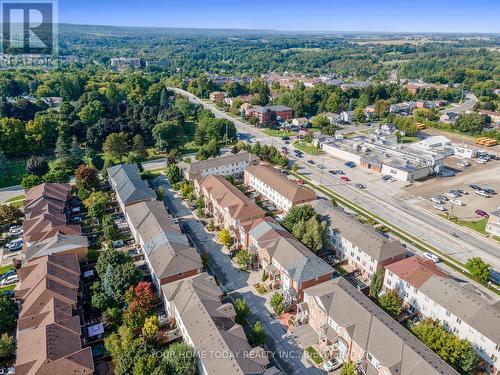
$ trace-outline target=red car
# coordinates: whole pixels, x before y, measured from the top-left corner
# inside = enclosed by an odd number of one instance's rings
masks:
[[[305,183],[305,181],[301,179],[299,179],[298,181],[297,179],[297,183],[300,185],[304,185]]]
[[[489,214],[486,212],[480,209],[476,209],[475,212],[477,215],[482,217],[489,218]]]
[[[350,180],[348,177],[344,176],[340,177],[341,180],[347,182],[351,181]]]

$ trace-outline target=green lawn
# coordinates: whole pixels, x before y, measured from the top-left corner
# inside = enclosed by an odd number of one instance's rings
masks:
[[[264,129],[263,132],[267,135],[273,137],[283,137],[287,136],[290,137],[295,135],[296,134],[292,131],[285,131],[274,129]]]
[[[298,149],[308,154],[313,155],[320,155],[324,154],[324,152],[320,150],[319,150],[314,146],[302,141],[294,143],[294,146]]]
[[[404,143],[412,143],[417,141],[419,139],[416,137],[408,136],[404,136],[399,138],[399,142]]]
[[[6,199],[6,203],[9,203],[21,200],[24,200],[25,196],[24,194],[20,194],[20,195],[15,196],[7,200]]]
[[[305,350],[308,355],[308,356],[316,365],[320,365],[323,363],[323,359],[319,353],[318,353],[314,347],[311,346],[305,349]]]
[[[4,266],[1,266],[0,269],[0,274],[2,274],[11,270],[14,268],[13,265],[8,265]]]
[[[13,290],[16,286],[16,284],[11,284],[11,285],[4,287],[0,288],[0,293],[2,293]]]
[[[453,217],[449,219],[449,220],[461,226],[469,228],[480,233],[484,235],[488,234],[485,230],[488,219],[486,218],[481,219],[476,221],[471,221],[461,220],[455,217]],[[446,215],[444,217],[448,218]]]
[[[7,176],[0,176],[0,188],[5,187],[21,184],[20,183],[23,176],[26,172],[26,159],[18,159],[16,160],[8,160],[7,165],[8,165],[9,173]]]

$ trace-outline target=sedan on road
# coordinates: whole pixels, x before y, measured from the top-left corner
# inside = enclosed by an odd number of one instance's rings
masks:
[[[344,176],[343,175],[340,179],[345,182],[349,182],[350,180],[348,177]]]
[[[334,170],[329,170],[328,173],[332,175],[336,175],[338,173]]]
[[[326,168],[322,165],[317,165],[317,168],[321,170],[325,169]]]
[[[344,175],[346,173],[344,171],[340,170],[336,170],[336,172],[335,170],[336,174],[340,175]]]
[[[299,179],[298,181],[297,179],[297,183],[300,185],[304,185],[305,183],[305,181],[301,179]]]
[[[308,163],[312,165],[317,164],[312,160],[307,160],[307,164]]]
[[[354,185],[356,186],[355,187],[359,189],[365,189],[365,185],[358,183]]]

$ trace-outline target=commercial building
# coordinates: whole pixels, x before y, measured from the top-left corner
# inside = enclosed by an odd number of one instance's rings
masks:
[[[500,207],[495,210],[491,212],[489,212],[489,217],[485,230],[489,233],[495,236],[500,237]]]
[[[145,201],[154,201],[157,197],[155,192],[148,186],[147,182],[142,180],[140,176],[140,172],[136,164],[121,164],[108,168],[107,172],[110,185],[116,195],[117,200],[123,212],[125,212],[127,207],[133,204]]]
[[[26,263],[17,273],[21,283],[15,293],[20,303],[17,334],[16,375],[44,375],[48,374],[61,375],[73,374],[88,375],[94,374],[94,366],[91,347],[82,348],[81,318],[79,314],[80,304],[80,270],[77,256],[72,254],[45,256]]]
[[[244,184],[254,189],[275,205],[277,208],[286,212],[294,206],[313,201],[316,199],[316,194],[312,189],[302,186],[291,180],[271,166],[260,164],[249,166],[244,172]]]
[[[338,357],[343,361],[351,360],[356,365],[358,374],[384,375],[458,375],[458,373],[385,312],[366,296],[359,291],[345,279],[341,277],[304,290],[304,302],[298,306],[298,318],[303,322],[307,321],[310,326],[318,335],[318,350],[325,354]]]
[[[161,286],[166,309],[169,316],[174,318],[185,342],[194,348],[198,356],[198,372],[202,375],[215,374],[254,375],[263,374],[269,363],[260,347],[251,348],[242,327],[234,322],[236,314],[232,303],[221,303],[222,292],[213,278],[207,274],[203,273],[194,277]]]
[[[198,178],[202,178],[209,175],[234,176],[241,176],[246,168],[251,165],[258,164],[260,158],[246,151],[241,151],[237,154],[229,153],[221,156],[200,161],[193,161],[190,163],[181,163],[179,164],[185,178],[191,181]]]
[[[327,231],[327,238],[338,258],[346,262],[351,268],[360,272],[362,277],[367,280],[371,279],[376,271],[382,269],[387,265],[398,261],[404,259],[406,250],[399,241],[387,238],[377,231],[370,225],[360,223],[355,216],[347,213],[341,208],[335,207],[329,202],[325,200],[316,200],[312,205],[321,218],[328,224]]]
[[[81,261],[87,258],[89,244],[88,240],[82,233],[80,225],[74,224],[68,224],[69,201],[71,197],[71,186],[68,184],[56,183],[44,183],[27,190],[24,203],[24,209],[25,219],[23,222],[23,252],[24,258],[28,261],[35,258],[53,254],[76,254]]]
[[[298,240],[281,226],[273,218],[256,219],[249,232],[249,242],[248,249],[257,255],[259,264],[269,278],[267,282],[272,289],[282,288],[285,296],[285,301],[291,304],[302,301],[304,289],[329,280],[333,277],[334,271],[327,263],[312,252]]]
[[[400,296],[409,310],[425,318],[429,318],[440,321],[447,330],[455,334],[460,338],[471,342],[482,359],[484,368],[490,373],[498,374],[500,367],[500,307],[498,303],[494,304],[476,293],[464,287],[440,269],[431,261],[415,256],[387,266],[384,281],[384,290],[395,290]]]
[[[255,106],[249,105],[244,107],[244,112],[245,116],[257,118],[259,123],[264,126],[269,124],[273,117],[285,121],[293,119],[293,110],[290,108],[282,105],[266,106]]]
[[[158,201],[147,201],[128,206],[125,213],[131,231],[137,243],[141,247],[153,281],[158,290],[165,284],[201,273],[203,267],[201,259],[195,248],[190,245],[186,236],[182,232],[178,224],[174,223],[173,219],[167,212],[163,203]]]
[[[245,230],[249,223],[256,219],[265,217],[265,212],[254,202],[228,181],[222,176],[207,176],[195,181],[195,189],[197,195],[203,197],[205,209],[213,218],[215,225],[222,225],[230,231],[235,238],[239,241],[246,237]]]
[[[397,143],[396,138],[391,134],[385,134],[385,132],[374,132],[367,136],[359,135],[349,139],[345,139],[340,137],[333,141],[322,144],[322,150],[335,157],[347,161],[351,161],[360,166],[385,175],[389,175],[399,180],[410,182],[421,179],[433,174],[440,173],[444,167],[444,161],[447,155],[434,151],[419,149],[409,146]]]

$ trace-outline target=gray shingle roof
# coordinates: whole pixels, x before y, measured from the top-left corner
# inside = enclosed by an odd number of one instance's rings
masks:
[[[125,204],[151,199],[156,199],[156,193],[148,186],[147,182],[142,180],[140,176],[140,172],[136,164],[122,164],[111,167],[107,170],[109,178],[114,182],[116,194],[119,196],[121,201]]]
[[[182,233],[178,224],[173,223],[172,218],[167,212],[162,202],[156,201],[148,201],[132,205],[127,208],[126,212],[131,224],[144,242],[144,251],[156,275],[159,279],[185,272],[202,268],[202,264],[200,256],[194,248],[190,246],[186,236]]]
[[[39,257],[71,251],[81,248],[87,248],[89,244],[87,237],[80,235],[66,235],[58,233],[58,234],[43,241],[38,242],[26,249],[25,256],[26,260]]]
[[[236,154],[231,153],[221,156],[200,161],[194,161],[184,166],[186,170],[190,177],[195,176],[200,173],[208,169],[216,168],[233,164],[237,164],[242,162],[247,161],[252,164],[258,161],[258,157],[246,151],[241,151]]]
[[[266,248],[268,254],[282,266],[287,272],[291,278],[299,284],[309,280],[313,280],[317,278],[334,272],[333,268],[311,251],[293,236],[273,220],[266,220],[255,226],[250,232],[250,236],[256,240],[261,248]]]
[[[181,317],[182,323],[193,343],[208,374],[218,375],[223,374],[231,375],[252,374],[261,374],[265,371],[259,360],[245,355],[253,351],[248,343],[240,326],[236,325],[232,319],[235,315],[234,307],[230,304],[222,304],[220,300],[222,293],[213,278],[207,274],[203,273],[194,277],[177,282],[168,284],[162,286],[163,295],[168,302],[174,305]],[[220,358],[220,354],[231,355]]]
[[[355,216],[347,213],[342,208],[334,207],[330,202],[323,200],[317,200],[311,204],[319,215],[326,221],[331,229],[339,232],[341,236],[357,246],[361,250],[379,262],[399,256],[406,253],[406,250],[399,241],[393,239],[389,239],[380,234],[370,225],[363,224],[358,221]]]
[[[344,278],[341,277],[304,290],[306,295],[317,297],[321,302],[328,316],[341,326],[346,327],[351,337],[364,351],[368,351],[379,361],[381,365],[390,369],[392,373],[403,375],[457,375],[458,373],[385,312],[366,296],[359,291]],[[367,363],[368,368],[373,365]]]

